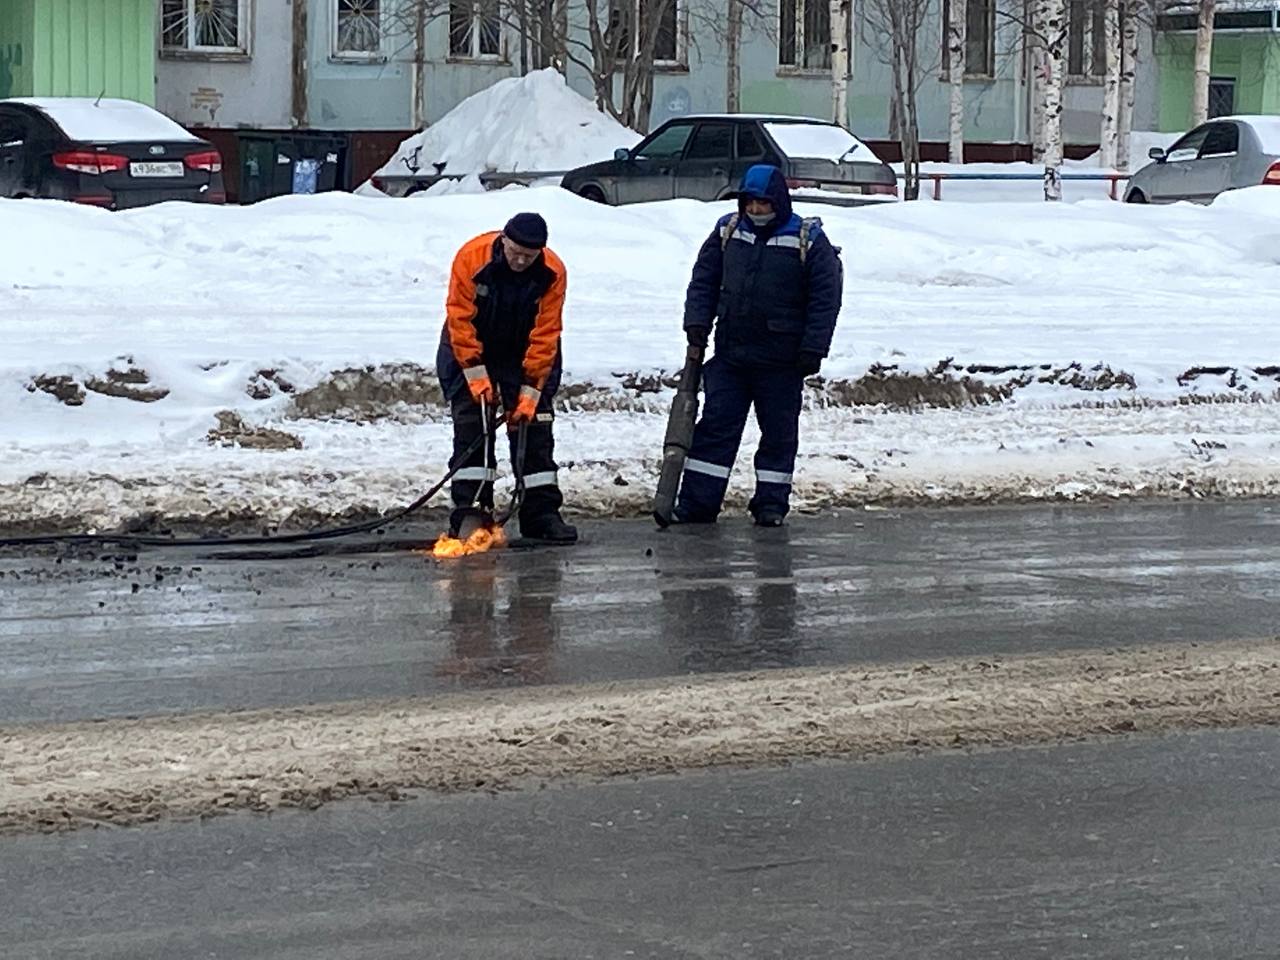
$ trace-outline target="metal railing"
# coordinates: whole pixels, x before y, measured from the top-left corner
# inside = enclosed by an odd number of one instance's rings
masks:
[[[508,172],[489,171],[476,174],[391,174],[374,176],[372,180],[375,186],[387,192],[383,185],[395,188],[403,187],[403,191],[392,194],[398,196],[404,196],[424,190],[442,181],[460,181],[473,176],[478,178],[480,183],[488,188],[500,188],[514,184],[529,185],[537,180],[550,179],[562,179],[570,170],[552,170],[550,171],[530,171]]]
[[[927,172],[921,171],[918,176],[922,180],[931,180],[933,184],[933,200],[942,200],[942,182],[946,180],[963,181],[1016,181],[1043,182],[1043,173],[1007,173]],[[1119,200],[1118,183],[1131,179],[1129,174],[1117,173],[1064,172],[1060,174],[1062,181],[1088,181],[1109,183],[1108,195],[1111,200]],[[905,179],[905,175],[899,172],[897,176],[900,181]]]
[[[403,191],[397,190],[392,195],[406,196],[426,189],[442,181],[459,181],[475,175],[483,186],[500,188],[514,184],[527,185],[539,180],[562,178],[571,171],[565,170],[508,172],[489,171],[475,174],[392,174],[373,177],[379,189],[404,187]],[[934,200],[942,200],[942,185],[943,181],[990,182],[1014,181],[1043,182],[1043,175],[1039,173],[956,172],[920,172],[919,179],[932,181],[932,196]],[[1107,182],[1109,199],[1119,200],[1119,183],[1130,179],[1130,175],[1121,173],[1062,172],[1061,178],[1064,182],[1073,181]],[[815,181],[820,189],[825,184],[847,184],[846,180]],[[897,173],[898,181],[905,180],[905,174]],[[820,202],[826,198],[803,198]],[[835,197],[830,202],[840,202]]]

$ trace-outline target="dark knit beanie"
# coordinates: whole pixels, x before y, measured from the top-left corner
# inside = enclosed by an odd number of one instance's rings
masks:
[[[548,232],[546,222],[540,214],[528,212],[523,212],[517,214],[510,219],[504,229],[504,235],[513,242],[523,247],[534,249],[540,249],[546,247]]]

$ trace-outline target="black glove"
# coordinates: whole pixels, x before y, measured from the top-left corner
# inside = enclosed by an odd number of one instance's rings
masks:
[[[688,345],[704,349],[707,347],[709,340],[709,329],[702,327],[694,327],[685,329]]]
[[[823,358],[819,354],[808,352],[803,352],[798,355],[795,365],[795,370],[805,377],[816,375],[820,370]]]

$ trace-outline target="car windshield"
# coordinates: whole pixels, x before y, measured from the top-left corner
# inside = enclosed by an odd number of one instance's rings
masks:
[[[678,157],[684,152],[685,146],[694,128],[691,123],[681,123],[672,126],[656,134],[634,151],[634,158],[639,159],[662,159]]]
[[[873,159],[871,152],[855,137],[845,129],[834,124],[794,122],[767,122],[763,125],[770,136],[789,158],[815,158],[837,161],[847,156],[858,155],[857,159]]]
[[[150,141],[192,141],[198,139],[168,117],[142,104],[130,100],[77,98],[31,98],[14,101],[34,107],[46,115],[72,140],[90,142]]]

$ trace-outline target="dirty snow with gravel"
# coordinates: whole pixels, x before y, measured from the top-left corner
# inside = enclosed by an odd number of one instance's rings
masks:
[[[44,201],[0,201],[0,403],[0,527],[113,525],[147,516],[288,518],[387,509],[411,498],[446,467],[449,430],[432,374],[449,263],[460,243],[523,209],[541,210],[571,274],[565,321],[566,384],[558,433],[561,479],[572,504],[594,513],[643,511],[656,471],[672,374],[684,355],[680,319],[685,284],[696,249],[727,205],[682,201],[606,209],[554,188],[408,201],[333,195],[284,198],[241,209],[168,204],[119,214]],[[1280,336],[1275,319],[1280,285],[1280,192],[1259,188],[1224,197],[1212,207],[1135,208],[1105,201],[1070,204],[889,204],[863,210],[813,206],[846,260],[845,307],[830,358],[810,389],[796,489],[801,505],[1280,493]],[[750,427],[732,497],[739,504],[750,487]]]
[[[489,791],[561,780],[647,774],[727,765],[758,766],[803,757],[869,757],[891,752],[1056,743],[1065,739],[1270,724],[1280,721],[1275,685],[1280,666],[1280,639],[1262,638],[1246,643],[1155,646],[1138,650],[1070,652],[1065,654],[832,669],[775,670],[689,679],[551,687],[420,700],[366,701],[313,707],[20,727],[0,732],[0,836],[212,816],[245,809],[316,808],[329,801],[358,796],[399,799],[409,790]]]

